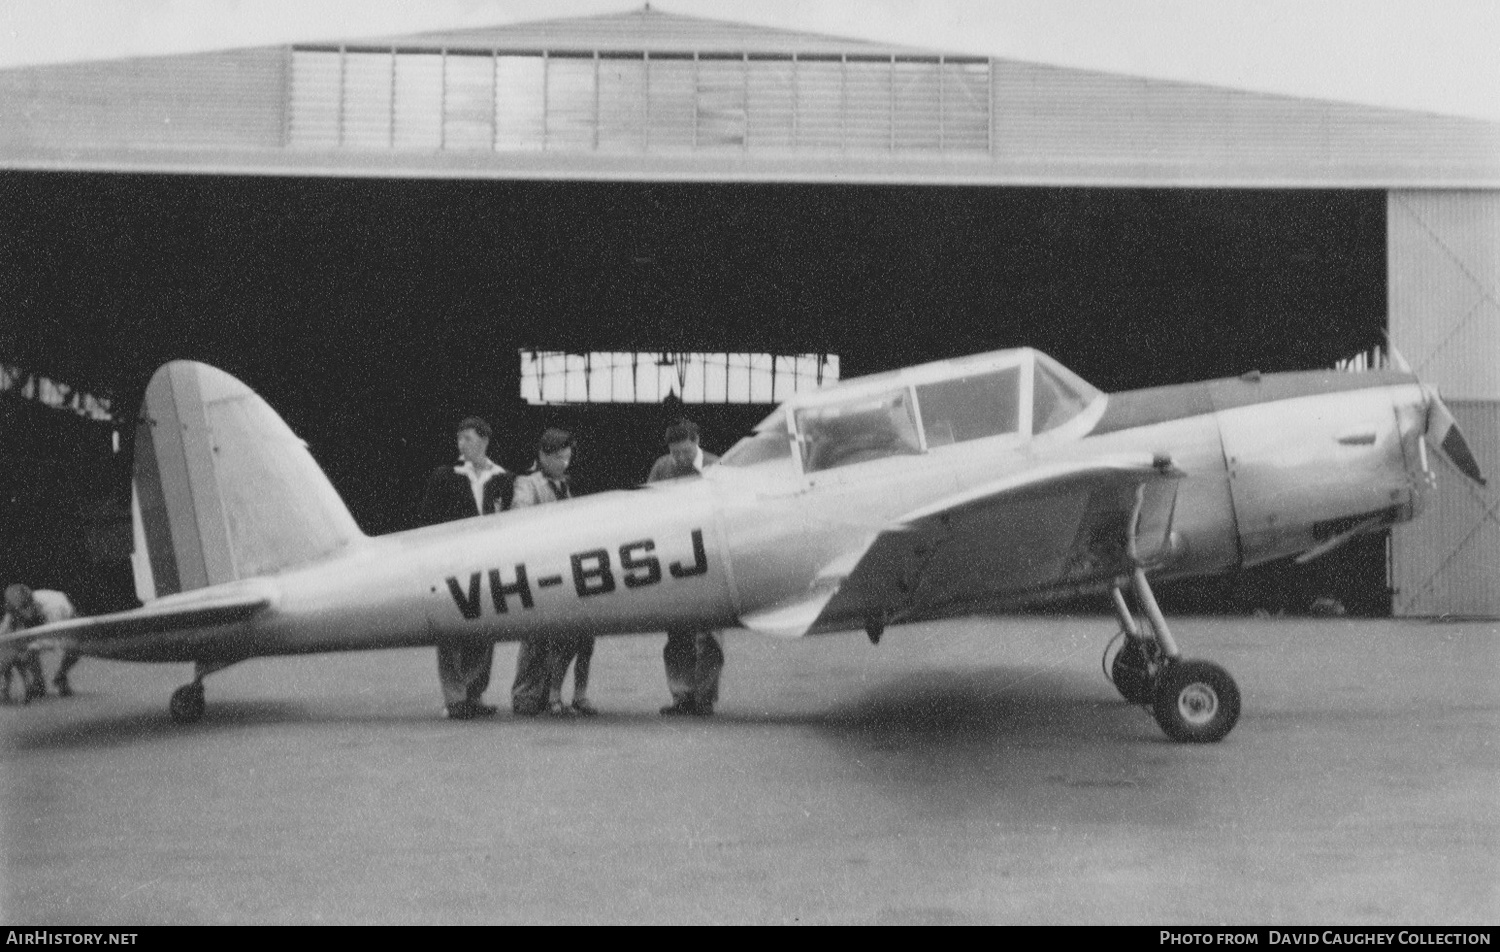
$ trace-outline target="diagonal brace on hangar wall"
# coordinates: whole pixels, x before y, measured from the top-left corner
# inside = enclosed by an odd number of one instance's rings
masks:
[[[1492,191],[1391,190],[1387,198],[1389,319],[1392,340],[1423,380],[1440,388],[1487,474],[1500,475],[1500,195]],[[1393,612],[1397,616],[1450,615],[1500,616],[1500,486],[1477,487],[1460,478],[1444,461],[1433,459],[1439,485],[1427,517],[1393,530],[1391,545],[1391,583],[1394,589]]]

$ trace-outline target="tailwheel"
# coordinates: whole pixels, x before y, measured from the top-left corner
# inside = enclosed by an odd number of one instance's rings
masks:
[[[1152,642],[1124,633],[1123,643],[1115,653],[1108,669],[1110,679],[1126,702],[1133,704],[1151,704],[1154,698],[1154,681],[1161,662],[1160,649]]]
[[[1240,696],[1238,688],[1232,677],[1219,665],[1203,660],[1180,660],[1167,664],[1156,678],[1152,712],[1160,727],[1173,740],[1195,743],[1217,742],[1225,737],[1236,724],[1240,711]]]
[[[192,723],[201,719],[205,710],[205,695],[202,681],[196,681],[174,690],[169,703],[169,711],[173,720],[179,723]]]

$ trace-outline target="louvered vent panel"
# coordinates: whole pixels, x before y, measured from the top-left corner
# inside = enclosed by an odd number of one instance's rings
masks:
[[[599,117],[598,146],[600,150],[614,152],[642,152],[646,142],[646,65],[642,55],[602,57],[599,64]]]
[[[546,150],[563,152],[591,151],[595,145],[596,112],[595,61],[593,57],[550,56],[547,61],[546,114]]]
[[[697,148],[702,149],[743,149],[746,144],[747,112],[746,65],[741,57],[723,58],[700,58],[698,64],[697,97]]]
[[[893,96],[892,85],[893,65],[890,60],[851,59],[846,64],[846,85],[843,146],[850,150],[889,152],[893,142]]]
[[[538,151],[542,149],[546,130],[544,107],[546,88],[546,61],[539,55],[500,55],[496,61],[495,148],[499,151]]]
[[[395,75],[394,118],[394,148],[427,152],[442,148],[442,126],[444,57],[440,54],[400,52],[397,56]]]
[[[495,65],[494,56],[487,54],[458,54],[450,52],[445,58],[442,148],[455,151],[491,151],[494,146],[494,107]]]
[[[389,149],[392,144],[392,129],[395,58],[391,50],[379,52],[350,51],[346,54],[344,64],[342,142],[347,147],[363,149]]]
[[[689,151],[695,147],[696,94],[696,62],[689,58],[669,58],[652,56],[648,68],[648,150],[655,152]]]
[[[788,58],[765,58],[757,59],[752,57],[747,64],[746,96],[747,136],[752,148],[778,150],[791,148],[795,144],[796,124],[796,74],[793,62]]]

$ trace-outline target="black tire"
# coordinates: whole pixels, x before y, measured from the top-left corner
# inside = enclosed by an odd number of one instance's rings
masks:
[[[205,710],[205,702],[204,689],[201,683],[192,683],[178,689],[170,696],[169,711],[173,720],[178,723],[193,723],[201,719]]]
[[[1217,742],[1227,735],[1236,724],[1240,713],[1240,694],[1235,681],[1223,668],[1211,662],[1198,660],[1182,660],[1167,665],[1158,675],[1153,706],[1154,716],[1162,730],[1173,740],[1192,743]]]
[[[1126,702],[1133,704],[1151,704],[1154,698],[1154,667],[1152,663],[1153,647],[1141,640],[1126,636],[1110,665],[1110,679]]]

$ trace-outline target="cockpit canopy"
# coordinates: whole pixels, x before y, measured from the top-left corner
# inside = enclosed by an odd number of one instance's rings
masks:
[[[799,456],[804,473],[812,473],[885,457],[918,454],[980,439],[1007,438],[1018,442],[1062,427],[1103,396],[1099,391],[1043,353],[1023,348],[928,364],[852,380],[789,400],[755,428],[754,434],[740,442],[721,458],[721,465],[743,467]]]

